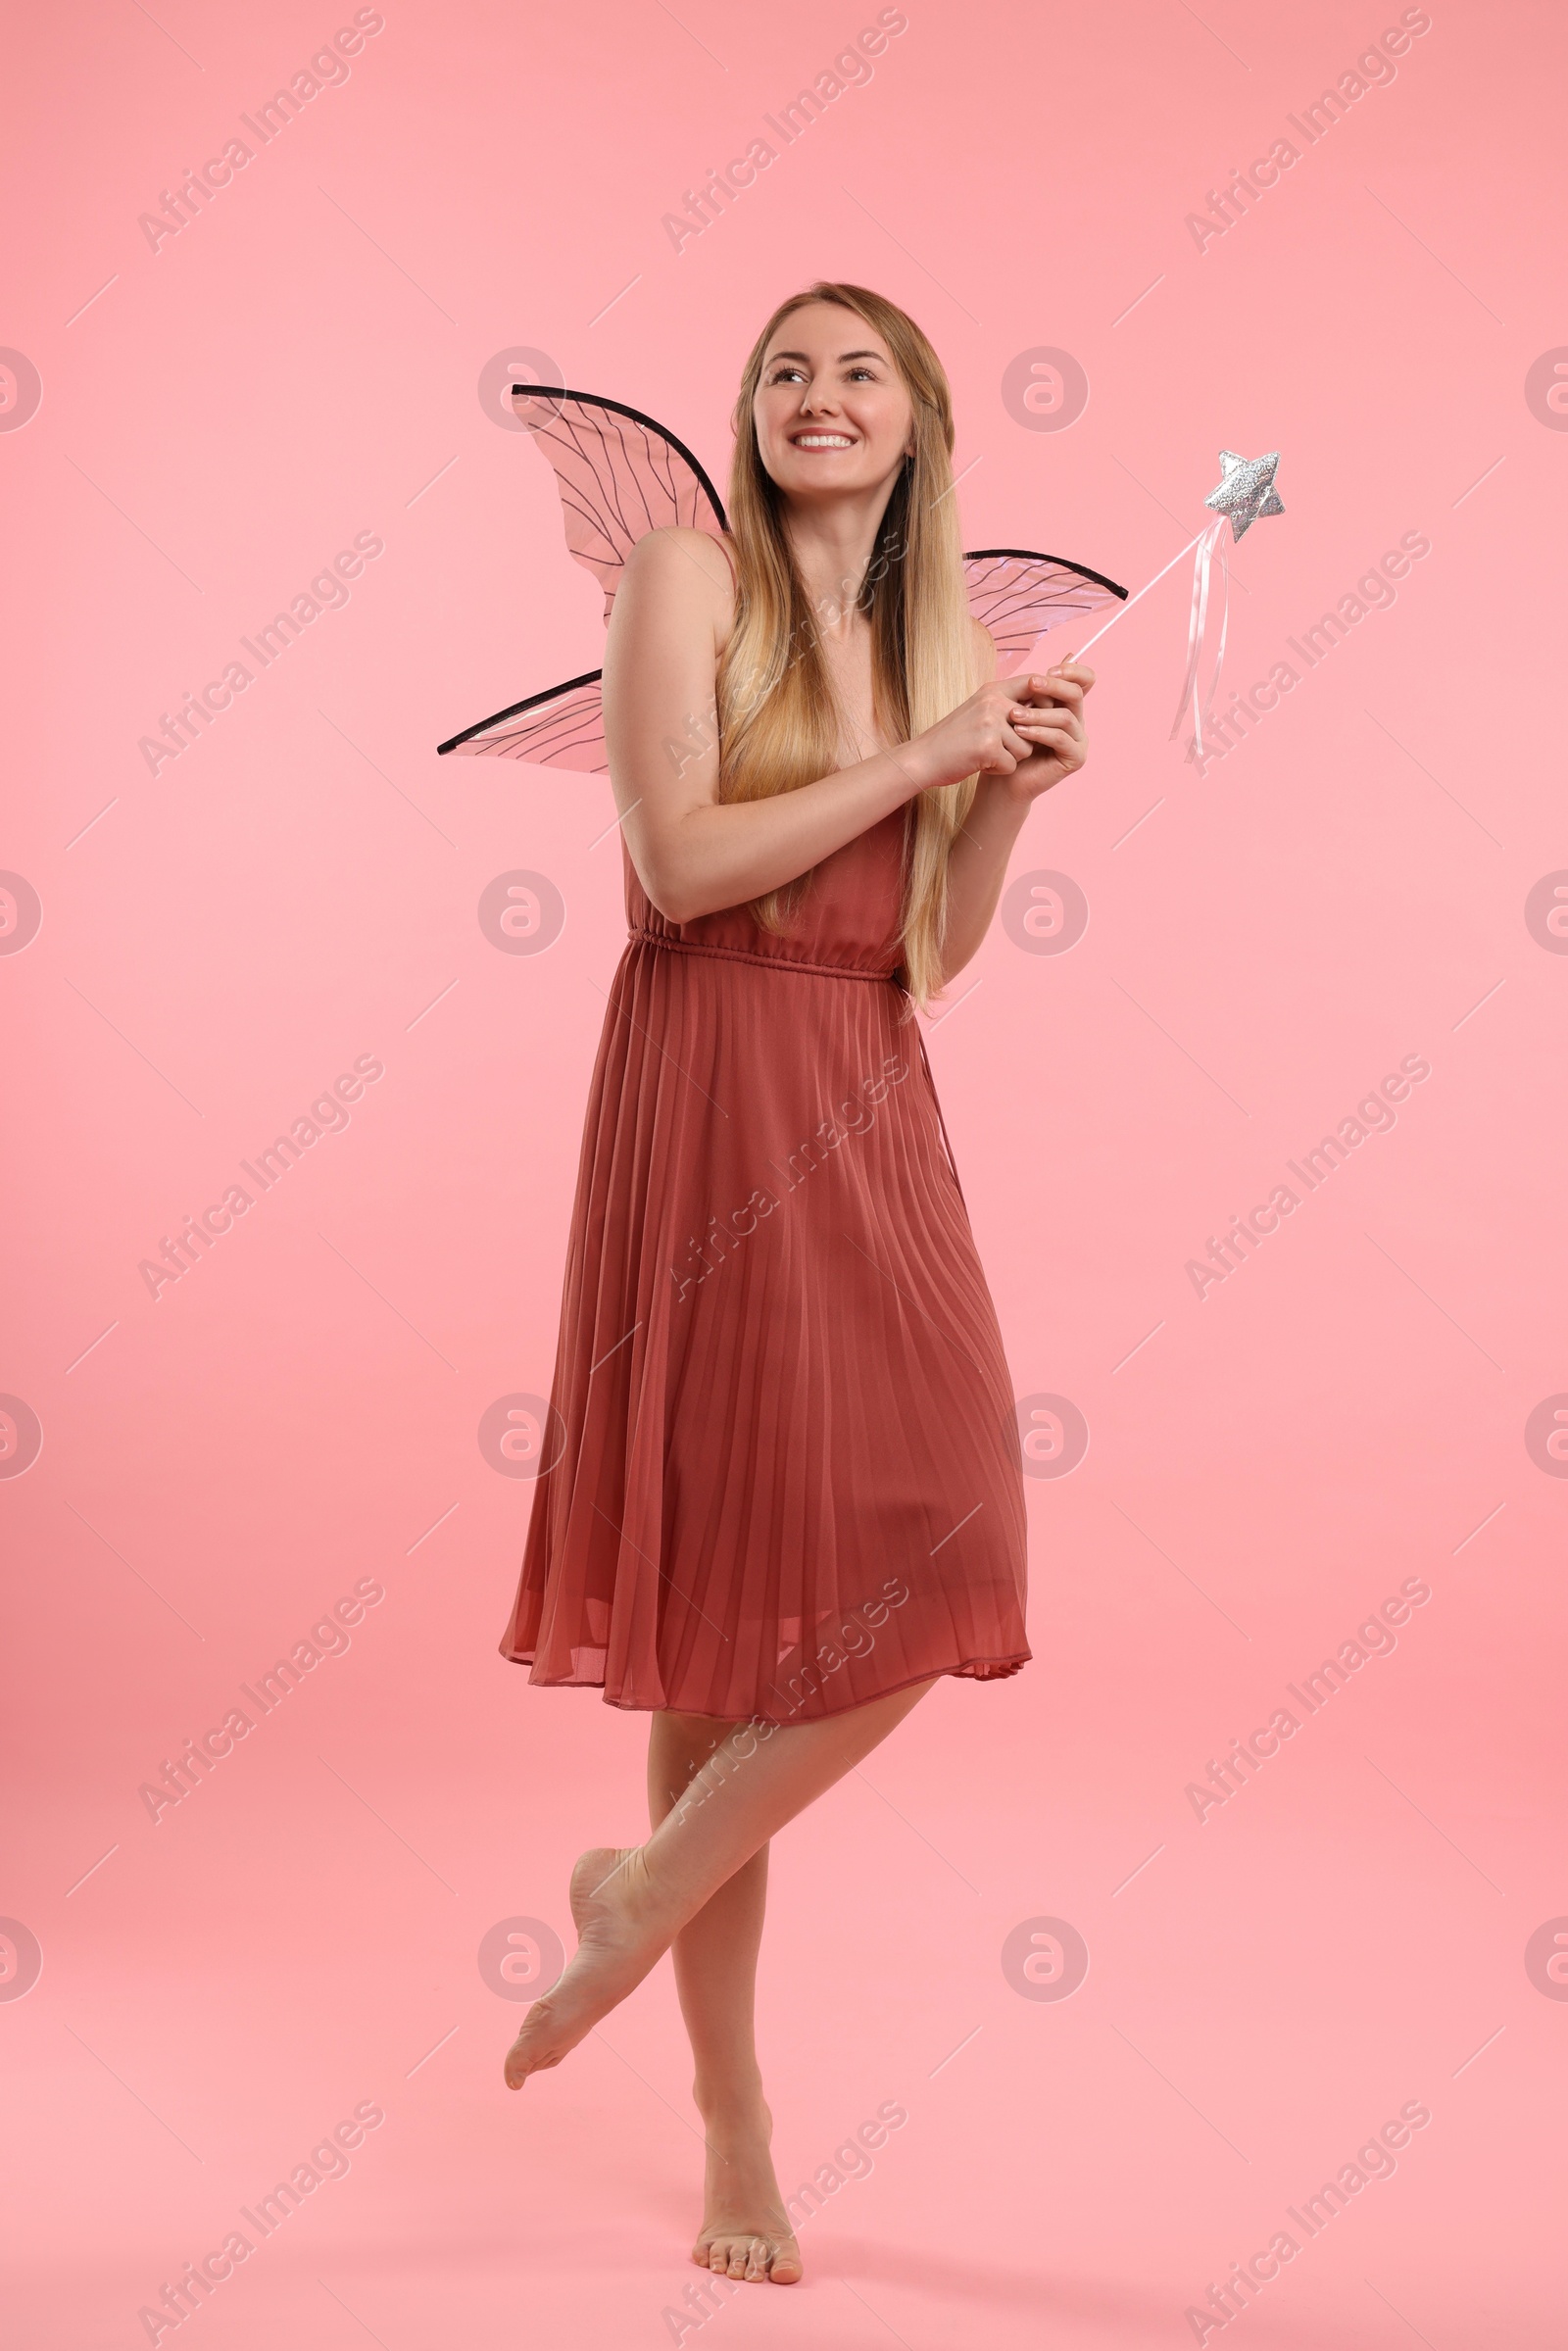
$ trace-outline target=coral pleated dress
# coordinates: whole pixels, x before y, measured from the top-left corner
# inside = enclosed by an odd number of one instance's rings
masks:
[[[1025,1517],[1013,1391],[918,1030],[897,974],[906,812],[901,809],[821,862],[787,934],[762,932],[743,907],[674,925],[651,906],[622,845],[630,937],[613,983],[591,1087],[569,1240],[549,1431],[514,1608],[501,1647],[541,1685],[595,1687],[614,1705],[789,1724],[833,1714],[940,1673],[981,1679],[1012,1675],[1025,1663]]]

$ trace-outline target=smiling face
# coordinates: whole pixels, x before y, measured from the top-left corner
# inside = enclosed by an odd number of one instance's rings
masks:
[[[911,399],[885,342],[862,318],[835,303],[811,302],[788,314],[771,338],[752,406],[759,447],[766,472],[789,500],[803,502],[868,494],[891,485],[914,442]]]

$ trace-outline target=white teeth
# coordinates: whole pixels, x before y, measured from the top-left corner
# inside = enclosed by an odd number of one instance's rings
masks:
[[[795,445],[804,448],[846,448],[853,445],[850,439],[844,436],[820,434],[812,435],[795,435]]]

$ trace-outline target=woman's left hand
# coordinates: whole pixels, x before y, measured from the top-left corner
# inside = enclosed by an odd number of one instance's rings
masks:
[[[995,779],[1004,791],[1028,802],[1083,766],[1088,756],[1082,705],[1097,675],[1091,667],[1070,661],[1042,675],[1034,674],[1017,682],[1024,697],[1008,712],[1007,722],[1014,732],[1034,747],[1030,757],[1019,763],[1008,777]]]

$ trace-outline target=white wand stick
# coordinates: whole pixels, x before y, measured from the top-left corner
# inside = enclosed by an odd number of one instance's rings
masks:
[[[1178,563],[1198,545],[1204,533],[1200,532],[1152,579],[1123,604],[1117,610],[1072,658],[1076,660],[1112,627]],[[1020,674],[1032,666],[1035,655],[1047,631],[1043,631],[1030,647],[1028,658],[1013,674]]]

